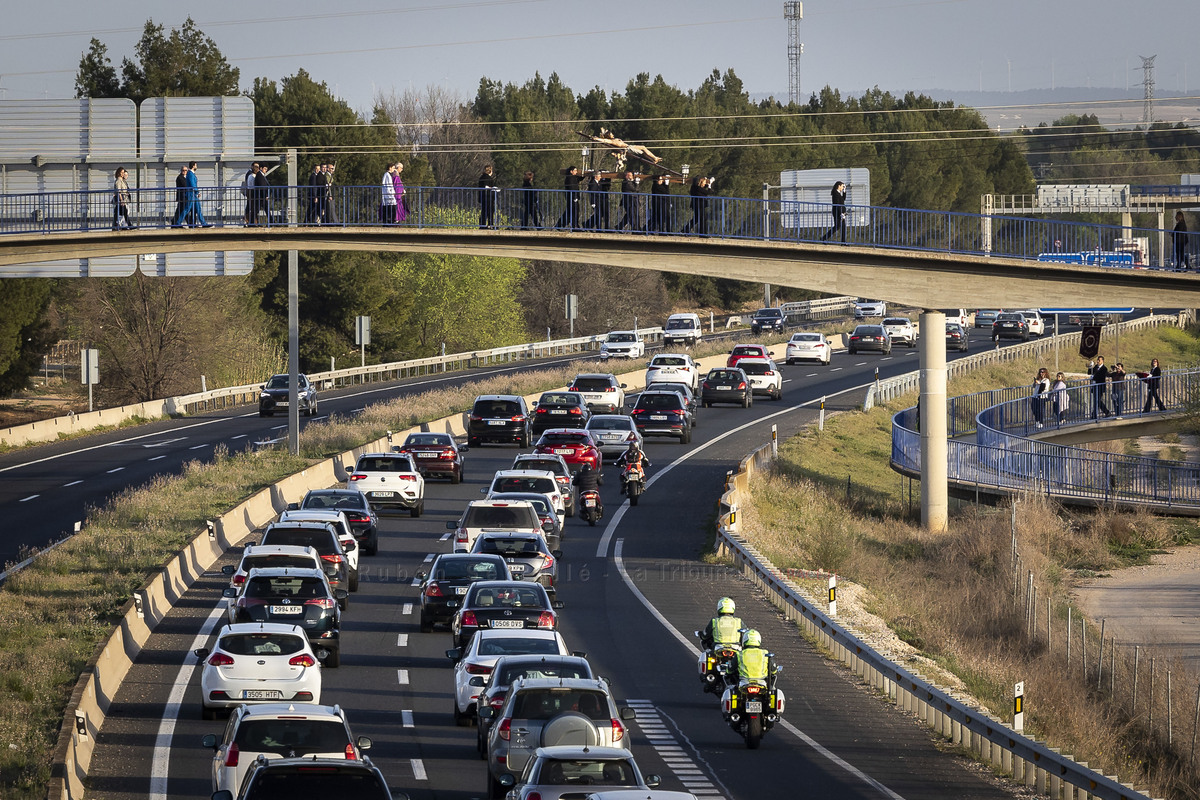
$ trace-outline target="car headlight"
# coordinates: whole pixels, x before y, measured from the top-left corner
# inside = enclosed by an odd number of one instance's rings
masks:
[[[300,398],[304,398],[308,397],[309,393],[309,391],[307,390],[303,390],[298,393],[298,397]]]

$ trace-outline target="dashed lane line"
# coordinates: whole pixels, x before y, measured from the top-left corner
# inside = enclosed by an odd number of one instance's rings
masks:
[[[399,685],[409,685],[409,670],[405,669],[397,669],[397,679]]]
[[[413,603],[404,603],[402,607],[401,615],[408,615],[412,613],[414,607]]]
[[[728,788],[719,784],[711,767],[701,759],[699,752],[672,720],[649,700],[632,699],[625,702],[635,713],[635,723],[669,769],[688,791],[702,792],[709,797],[727,797]],[[679,736],[695,753],[696,759],[700,759],[708,771],[698,766],[697,761],[688,755],[666,722],[673,724]],[[706,776],[710,773],[715,776],[711,779]]]
[[[117,472],[122,471],[126,468],[122,466],[123,467],[118,467],[106,471],[106,474],[112,474]]]
[[[428,779],[426,769],[421,759],[410,759],[411,765],[415,780],[423,781]]]
[[[63,488],[67,488],[73,486],[83,483],[83,480],[76,480],[63,485]]]
[[[19,502],[26,502],[40,497],[40,494],[34,494],[21,499]]]
[[[396,647],[404,647],[408,646],[409,634],[397,634],[397,638]]]
[[[147,460],[151,462],[159,460],[164,459],[168,456],[164,455],[158,455]]]

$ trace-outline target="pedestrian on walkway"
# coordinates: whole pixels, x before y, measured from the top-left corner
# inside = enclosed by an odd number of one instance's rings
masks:
[[[565,208],[555,227],[560,229],[579,230],[579,188],[583,179],[579,172],[579,168],[573,165],[563,171],[564,177],[564,185],[563,183]]]
[[[1175,219],[1176,223],[1173,230],[1174,257],[1176,269],[1184,270],[1188,269],[1187,256],[1188,230],[1182,210],[1176,212]]]
[[[333,179],[334,181],[335,163],[326,163],[323,170],[323,189],[321,211],[321,221],[325,223],[340,224],[340,217],[338,213],[338,204],[334,202]]]
[[[616,230],[623,230],[627,225],[631,231],[639,232],[643,230],[639,211],[640,201],[638,191],[638,181],[631,170],[626,170],[623,176],[621,188],[621,203],[622,217],[619,221]]]
[[[477,185],[479,189],[480,215],[479,229],[495,228],[496,196],[497,192],[493,166],[489,164],[485,166],[481,175],[478,180]]]
[[[1154,358],[1151,362],[1151,367],[1146,379],[1147,393],[1147,397],[1143,409],[1143,413],[1147,413],[1151,411],[1152,402],[1156,404],[1159,411],[1165,410],[1164,404],[1159,395],[1159,388],[1161,377],[1161,370],[1158,359]]]
[[[396,172],[396,164],[389,164],[386,171],[381,179],[381,203],[379,207],[379,221],[384,224],[394,224],[397,218],[397,203],[394,179]]]
[[[656,177],[654,184],[651,188],[650,209],[650,222],[648,229],[652,232],[671,232],[670,216],[671,190],[670,176],[664,174]]]
[[[131,201],[131,195],[127,181],[127,170],[123,167],[118,167],[115,172],[113,202],[114,208],[113,231],[121,230],[120,221],[123,217],[127,229],[137,227],[130,221],[129,208]]]
[[[522,191],[522,202],[521,229],[526,230],[532,229],[537,230],[543,228],[540,216],[540,201],[537,190],[534,186],[535,175],[534,171],[526,171],[523,176]]]
[[[1044,428],[1044,405],[1051,388],[1051,383],[1047,368],[1040,368],[1035,378],[1031,400],[1031,408],[1035,422],[1035,427],[1039,429]]]
[[[301,192],[306,205],[305,222],[309,224],[318,224],[321,220],[321,209],[324,195],[323,164],[316,164],[308,177],[307,188]]]
[[[402,174],[404,167],[403,162],[398,162],[393,166],[396,168],[392,177],[393,185],[393,191],[396,201],[396,205],[394,221],[397,223],[404,223],[407,219],[409,207],[406,191],[402,179]]]
[[[842,244],[846,242],[846,195],[845,184],[841,181],[837,181],[831,191],[832,213],[832,227],[821,237],[821,241],[826,241],[836,233],[840,231]]]
[[[1111,415],[1106,402],[1107,385],[1109,370],[1105,365],[1103,356],[1097,356],[1095,362],[1089,362],[1088,371],[1092,381],[1092,404],[1091,415],[1093,419],[1097,419],[1102,413],[1105,418]]]
[[[1060,426],[1064,423],[1066,414],[1070,404],[1070,398],[1065,380],[1064,373],[1057,372],[1054,382],[1051,387],[1052,404],[1057,423]]]
[[[172,223],[172,227],[182,227],[188,210],[188,181],[187,179],[188,169],[187,165],[183,165],[175,180],[176,192],[176,211]]]
[[[1123,411],[1125,391],[1125,381],[1127,376],[1122,363],[1118,362],[1109,374],[1109,378],[1111,386],[1110,392],[1115,416],[1119,418],[1123,415]]]
[[[198,162],[193,161],[188,164],[187,171],[187,209],[184,216],[188,219],[191,227],[199,226],[206,228],[213,226],[205,220],[201,207],[197,173]]]

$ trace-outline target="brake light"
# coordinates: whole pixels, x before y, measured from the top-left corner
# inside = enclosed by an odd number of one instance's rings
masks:
[[[609,386],[611,387],[605,387],[605,392],[615,392],[617,388]]]
[[[740,389],[745,389],[746,387],[746,383],[744,382],[740,382],[737,388]]]
[[[345,750],[345,758],[348,760],[358,760],[357,753],[353,743],[347,743]]]
[[[702,387],[705,388],[711,388],[709,382],[706,380],[702,382]]]
[[[476,614],[472,611],[464,611],[461,618],[461,626],[478,627],[478,622]]]
[[[536,411],[537,414],[546,414],[547,410],[543,407],[539,407]]]
[[[489,700],[489,705],[494,708],[499,709],[504,703],[506,699],[506,693],[498,693]]]
[[[231,581],[234,586],[240,586],[244,583],[247,576],[243,574],[235,574]]]
[[[539,616],[537,626],[539,628],[554,629],[556,622],[555,615],[549,611],[543,611]]]
[[[431,582],[426,585],[424,592],[426,597],[442,597],[444,595],[437,582]]]
[[[453,459],[455,456],[455,451],[451,448],[446,448],[441,452],[440,457],[442,459]]]
[[[306,667],[313,667],[316,663],[312,656],[305,654],[301,654],[290,659],[288,665]]]
[[[626,442],[633,442],[637,441],[637,436],[632,432],[627,435]]]
[[[350,476],[349,480],[352,482],[364,479],[368,476],[361,473],[355,473]]]
[[[474,421],[482,421],[484,417],[477,415],[471,415],[469,420]]]
[[[618,719],[612,718],[611,721],[612,743],[615,744],[622,739],[625,733],[625,729],[621,722]]]
[[[348,520],[353,523],[368,522],[368,518],[365,514],[358,512],[345,512],[347,515]]]
[[[399,480],[404,481],[415,481],[418,476],[411,474],[402,474],[398,476]]]
[[[212,666],[230,666],[234,664],[234,659],[226,654],[218,652],[211,655],[207,663]]]
[[[554,564],[554,556],[547,554],[543,554],[542,557],[543,561],[542,568],[545,569],[550,569]]]
[[[645,410],[640,408],[636,408],[630,411],[631,416],[636,416],[634,415],[642,414]]]
[[[336,605],[337,601],[331,598],[316,598],[312,599],[304,600],[304,605],[314,605],[324,609],[333,609]]]
[[[759,694],[762,688],[756,685],[751,685],[747,687],[747,693],[752,694]]]
[[[764,374],[764,376],[774,376],[774,371],[768,370],[762,374]]]
[[[569,412],[572,415],[581,415],[583,411],[577,407],[572,407]]]
[[[508,741],[510,740],[511,730],[511,718],[505,718],[500,721],[498,728],[498,733],[501,739]]]
[[[458,528],[456,531],[456,542],[460,542],[464,543],[468,541],[468,534],[466,528]]]
[[[474,675],[489,675],[492,671],[492,667],[483,665],[473,664],[468,664],[466,668],[466,673]]]
[[[344,560],[342,556],[338,554],[334,554],[332,555],[322,555],[321,559],[328,562],[336,564],[340,563]]]
[[[511,417],[511,421],[518,422],[526,420],[524,415],[516,415]]]
[[[240,749],[235,743],[230,745],[229,749],[227,751],[224,766],[229,767],[238,767],[239,761]]]

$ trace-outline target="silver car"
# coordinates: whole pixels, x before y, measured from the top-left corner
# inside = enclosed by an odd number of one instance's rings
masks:
[[[535,533],[495,532],[483,532],[475,540],[471,553],[497,555],[503,557],[513,578],[536,581],[544,586],[548,592],[554,592],[558,573],[558,560],[562,554],[560,550],[551,548],[543,536]]]
[[[658,775],[642,775],[631,753],[626,748],[569,745],[540,747],[518,780],[510,774],[499,783],[504,788],[512,787],[506,796],[518,800],[564,800],[571,798],[592,797],[595,792],[609,789],[641,790],[638,796],[646,798],[646,792],[661,783]]]
[[[644,444],[644,440],[632,418],[623,414],[595,415],[588,422],[586,430],[590,431],[603,457],[616,457],[625,452],[631,442],[636,441],[640,449]]]

